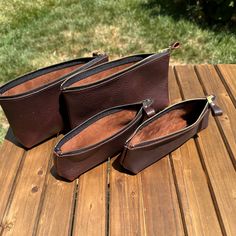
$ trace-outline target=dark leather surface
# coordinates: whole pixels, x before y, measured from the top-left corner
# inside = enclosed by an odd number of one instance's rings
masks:
[[[153,99],[153,108],[156,110],[160,110],[167,106],[169,102],[168,91],[168,79],[169,53],[166,53],[160,56],[160,54],[147,55],[147,57],[138,62],[138,66],[128,68],[123,72],[121,72],[117,75],[112,75],[104,81],[100,81],[84,87],[77,87],[72,89],[65,86],[63,88],[63,95],[65,99],[67,109],[71,128],[75,127],[92,116],[101,111],[110,107],[137,102],[149,98]],[[87,73],[91,75],[95,70],[100,71],[99,67],[105,66],[103,65],[92,68],[87,72],[82,72],[81,75]],[[130,62],[133,58],[129,58]],[[70,79],[75,80],[75,77]],[[106,64],[112,63],[111,61]],[[121,63],[122,59],[120,59]]]
[[[183,130],[177,133],[172,135],[168,135],[165,137],[147,142],[147,143],[142,145],[138,145],[135,147],[131,147],[128,142],[125,146],[122,154],[120,160],[120,164],[126,169],[135,174],[136,174],[150,165],[154,163],[162,158],[174,150],[179,147],[196,134],[203,129],[207,128],[209,115],[211,107],[207,102],[207,108],[203,112],[198,121],[191,127],[187,129],[183,129]],[[135,133],[138,131],[136,129]]]
[[[26,147],[29,148],[38,144],[63,130],[64,126],[63,117],[62,111],[64,110],[62,106],[61,107],[59,103],[60,91],[60,86],[63,81],[68,77],[66,75],[62,78],[58,78],[58,80],[50,84],[45,86],[21,95],[9,96],[0,95],[0,103],[12,129],[14,134],[21,144]],[[76,71],[76,73],[91,66],[93,66],[108,60],[107,56],[101,56],[99,60],[95,60],[96,57],[91,59]],[[26,75],[25,76],[33,76],[38,73],[44,74],[44,70],[48,72],[48,68],[44,68]],[[5,85],[0,88],[0,92],[5,89],[6,86],[11,86],[14,82],[14,80],[9,83]],[[24,80],[24,76],[15,80]],[[83,57],[80,62],[80,59],[78,59],[78,63],[83,62]],[[57,65],[57,69],[60,69],[61,67]],[[62,64],[65,66],[66,62]]]

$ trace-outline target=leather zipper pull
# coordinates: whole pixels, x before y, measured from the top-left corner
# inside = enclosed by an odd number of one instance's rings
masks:
[[[147,99],[143,101],[143,108],[147,116],[147,117],[151,117],[156,114],[155,109],[152,107],[151,106],[153,102],[151,99]]]
[[[92,54],[93,57],[103,56],[104,55],[108,55],[104,52],[102,52],[98,50],[96,52],[95,50]]]
[[[58,146],[57,148],[55,148],[54,152],[59,158],[61,156],[62,152],[60,148]]]
[[[180,48],[180,44],[178,41],[174,42],[168,46],[170,47],[168,48],[170,52],[171,52],[176,49]]]
[[[158,53],[165,52],[169,52],[170,53],[174,50],[180,48],[180,43],[176,41],[176,42],[173,43],[169,45],[169,47],[159,50]]]
[[[210,106],[212,113],[213,116],[220,116],[224,113],[223,112],[220,107],[217,106],[214,102],[214,101],[216,98],[216,96],[214,95],[209,95],[211,96],[207,96],[207,100]]]

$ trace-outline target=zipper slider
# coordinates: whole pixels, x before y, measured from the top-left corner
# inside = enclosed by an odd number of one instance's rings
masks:
[[[92,54],[93,57],[103,56],[104,55],[108,55],[106,53],[98,50],[96,52],[95,50]]]
[[[170,52],[171,52],[176,49],[180,48],[180,43],[177,41],[169,45],[169,48],[168,48]]]
[[[207,100],[209,105],[210,105],[213,117],[214,116],[220,116],[224,113],[223,112],[220,107],[217,106],[214,102],[214,101],[216,98],[216,96],[214,95],[209,95],[211,96],[207,96]]]
[[[155,109],[152,107],[150,106],[153,104],[153,100],[149,99],[147,99],[143,101],[143,108],[147,116],[150,117],[156,114]]]
[[[165,52],[169,52],[170,53],[174,50],[179,48],[180,47],[180,43],[176,41],[177,42],[175,42],[171,44],[166,48],[160,50],[159,53]]]
[[[55,148],[55,153],[59,158],[61,156],[62,152],[60,148]]]

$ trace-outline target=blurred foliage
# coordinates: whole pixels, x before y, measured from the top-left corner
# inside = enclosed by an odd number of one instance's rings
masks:
[[[200,23],[204,25],[226,24],[231,26],[236,24],[236,0],[168,0],[170,1],[164,0],[149,0],[150,5],[156,4],[160,4],[163,9],[173,13],[173,15],[178,16],[185,16],[194,21]]]

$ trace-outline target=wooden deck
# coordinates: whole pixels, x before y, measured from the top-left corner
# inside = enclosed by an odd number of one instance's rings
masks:
[[[19,236],[30,235],[77,235],[81,236],[106,235],[118,236],[151,235],[208,235],[212,236],[223,235],[236,235],[236,111],[236,65],[204,65],[194,66],[189,65],[171,67],[169,75],[170,93],[171,102],[173,103],[185,98],[200,97],[209,94],[217,94],[217,103],[224,111],[223,116],[214,118],[210,116],[209,127],[165,158],[135,176],[131,176],[121,172],[114,158],[83,175],[74,182],[63,182],[55,174],[52,162],[52,149],[59,138],[55,138],[33,149],[26,151],[14,144],[14,138],[9,130],[1,149],[0,156],[0,235],[15,235]]]

